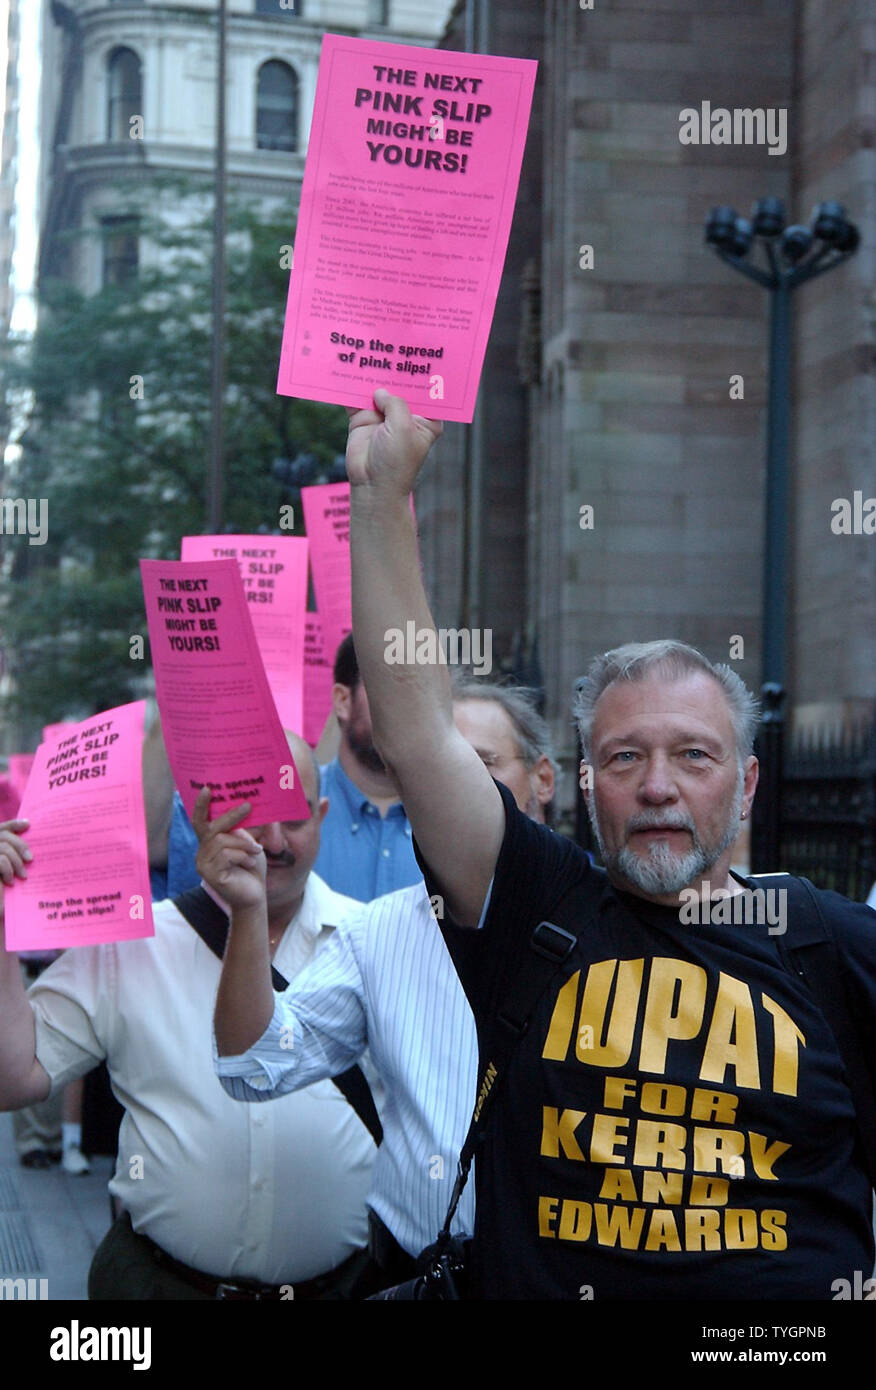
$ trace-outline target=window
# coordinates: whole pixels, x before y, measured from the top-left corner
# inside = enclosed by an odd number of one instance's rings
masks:
[[[300,16],[302,12],[303,0],[255,0],[255,12],[280,18]]]
[[[121,286],[136,277],[139,261],[138,219],[130,216],[103,217],[101,224],[103,235],[103,257],[102,286]]]
[[[128,139],[130,132],[130,118],[135,115],[142,115],[142,65],[136,54],[129,48],[120,47],[113,50],[109,57],[107,67],[108,76],[107,139],[115,141]]]
[[[269,60],[262,65],[258,73],[257,102],[257,147],[261,149],[285,150],[290,151],[297,149],[298,121],[298,79],[293,69],[286,63],[276,60]]]

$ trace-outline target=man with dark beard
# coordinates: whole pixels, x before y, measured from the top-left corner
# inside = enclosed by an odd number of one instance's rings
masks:
[[[329,809],[322,827],[322,842],[315,870],[334,890],[363,902],[418,882],[422,878],[412,848],[412,832],[395,783],[374,747],[368,698],[359,671],[351,634],[339,645],[334,663],[333,708],[341,732],[337,758],[321,768],[321,795],[329,798]]]

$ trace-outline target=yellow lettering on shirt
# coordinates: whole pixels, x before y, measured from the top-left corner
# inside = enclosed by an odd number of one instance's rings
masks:
[[[729,1179],[694,1175],[691,1180],[689,1196],[688,1200],[692,1206],[725,1206],[729,1198]]]
[[[659,1208],[652,1212],[649,1230],[645,1245],[645,1250],[658,1250],[662,1248],[674,1251],[682,1250],[673,1212]]]
[[[644,1119],[637,1122],[633,1165],[649,1168],[659,1167],[684,1170],[685,1166],[684,1147],[687,1136],[684,1127],[676,1124],[665,1124]]]
[[[760,1089],[760,1081],[754,1011],[748,985],[721,971],[718,991],[700,1073],[701,1080],[723,1083],[728,1067],[734,1067],[737,1086]]]
[[[684,1177],[682,1173],[673,1172],[663,1172],[652,1170],[646,1170],[642,1176],[642,1200],[646,1203],[676,1205],[682,1202]]]
[[[639,1066],[642,1071],[661,1074],[665,1071],[667,1046],[670,1039],[689,1040],[697,1036],[702,1026],[706,991],[707,977],[705,969],[685,961],[657,957],[652,961],[643,1027]],[[680,985],[676,1008],[672,1005]]]
[[[575,1131],[586,1115],[586,1112],[570,1109],[564,1109],[561,1114],[556,1108],[545,1106],[543,1112],[542,1138],[540,1151],[542,1156],[555,1158],[560,1157],[560,1147],[565,1157],[579,1160],[583,1160],[585,1156],[575,1138]]]
[[[777,1180],[772,1168],[778,1158],[790,1148],[789,1144],[777,1140],[767,1147],[768,1141],[764,1135],[751,1131],[748,1136],[752,1165],[758,1178],[770,1180]]]
[[[580,1062],[597,1067],[617,1067],[625,1064],[630,1056],[640,997],[644,959],[633,960],[607,960],[591,965],[586,978],[579,1016],[576,1043],[576,1056]],[[615,988],[610,1018],[606,1020],[609,995],[613,984]],[[607,1033],[603,1041],[607,1020]]]
[[[543,1051],[541,1057],[552,1060],[565,1060],[574,1024],[574,1017],[581,970],[574,973],[559,991],[552,1015]]]
[[[601,1114],[596,1114],[594,1118],[591,1135],[590,1158],[591,1163],[610,1164],[622,1164],[625,1160],[624,1155],[615,1153],[615,1145],[627,1146],[628,1135],[619,1132],[628,1128],[630,1122],[628,1118]]]
[[[606,1170],[599,1194],[600,1199],[611,1201],[621,1200],[631,1202],[636,1202],[638,1196],[633,1175],[628,1169],[610,1169]]]
[[[717,1172],[720,1163],[722,1173],[744,1174],[744,1167],[740,1169],[740,1161],[745,1150],[745,1135],[740,1131],[724,1129],[709,1129],[694,1127],[694,1161],[693,1166],[696,1171],[708,1173]]]
[[[773,1017],[774,1040],[773,1087],[775,1093],[796,1096],[798,1076],[798,1043],[805,1047],[806,1038],[783,1008],[763,992],[761,998],[764,1009]]]
[[[609,1209],[605,1204],[597,1202],[594,1207],[596,1222],[596,1235],[598,1245],[614,1246],[618,1242],[623,1249],[637,1249],[644,1223],[645,1211],[642,1207],[630,1209],[620,1206]]]

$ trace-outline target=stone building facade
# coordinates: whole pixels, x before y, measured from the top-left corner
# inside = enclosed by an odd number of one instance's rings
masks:
[[[569,710],[573,682],[596,652],[622,642],[674,635],[733,665],[754,689],[760,687],[768,295],[718,260],[704,243],[703,222],[712,205],[729,204],[745,215],[756,198],[784,198],[789,221],[808,222],[815,202],[838,199],[861,230],[860,251],[843,267],[799,290],[794,306],[791,556],[788,578],[788,691],[794,721],[858,716],[873,708],[876,691],[876,536],[831,534],[831,500],[876,495],[875,258],[876,250],[876,14],[850,0],[675,0],[595,0],[590,9],[562,0],[532,6],[484,4],[488,52],[540,59],[536,109],[475,427],[446,427],[436,464],[420,486],[417,504],[426,568],[440,622],[492,626],[494,651],[523,674],[541,671],[550,721],[568,768],[576,755]],[[716,107],[787,110],[787,151],[771,154],[766,144],[682,144],[679,113],[705,101]],[[465,46],[465,5],[459,4],[441,44]],[[731,399],[730,377],[743,377],[743,399]],[[562,794],[568,808],[575,792],[568,776]]]

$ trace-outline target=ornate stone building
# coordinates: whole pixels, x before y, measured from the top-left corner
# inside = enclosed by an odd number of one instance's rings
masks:
[[[109,268],[98,241],[72,241],[65,233],[114,221],[119,234],[110,242],[110,259],[120,271],[138,253],[137,240],[120,207],[119,183],[162,173],[187,176],[209,192],[214,160],[217,57],[217,0],[187,0],[183,5],[155,0],[52,0],[44,8],[42,113],[43,199],[40,272],[70,277],[89,290],[97,289]],[[403,43],[434,44],[449,10],[447,0],[293,0],[227,0],[227,151],[229,184],[245,196],[295,209],[300,190],[322,36],[326,29]]]

